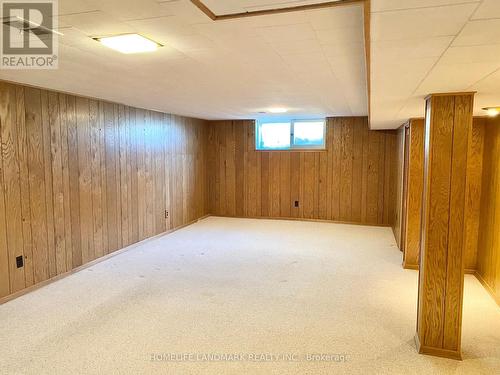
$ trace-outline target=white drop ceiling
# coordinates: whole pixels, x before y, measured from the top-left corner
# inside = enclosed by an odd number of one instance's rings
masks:
[[[271,107],[288,107],[290,117],[346,116],[368,115],[364,42],[363,9],[361,4],[213,22],[188,0],[59,0],[60,54],[58,70],[0,70],[0,79],[8,80],[117,102],[140,107],[208,119],[265,118],[261,113]],[[500,105],[500,0],[371,0],[371,75],[370,116],[372,128],[397,128],[410,117],[424,117],[424,96],[432,92],[477,91],[475,113],[482,116],[481,107]],[[122,55],[101,45],[90,37],[134,32],[142,34],[165,46],[154,53],[133,55]],[[205,4],[219,15],[231,13],[325,2],[317,0],[205,0]]]
[[[477,91],[475,106],[475,115],[485,115],[482,107],[500,105],[500,0],[372,0],[371,31],[371,128],[391,128],[398,127],[410,117],[424,117],[424,97],[429,94],[439,92]]]
[[[364,50],[363,9],[360,5],[214,22],[188,0],[157,1],[153,0],[59,0],[59,27],[62,34],[59,45],[60,57],[58,70],[0,71],[0,78],[156,110],[208,119],[255,118],[266,116],[258,113],[272,107],[287,107],[291,117],[307,117],[353,115],[367,115],[367,95]],[[164,45],[157,52],[146,54],[122,55],[99,44],[90,37],[133,32],[144,35]],[[234,1],[217,1],[217,11],[239,3],[243,7],[262,5],[262,0]],[[266,4],[279,3],[283,1],[266,0]],[[295,5],[312,1],[294,1]]]

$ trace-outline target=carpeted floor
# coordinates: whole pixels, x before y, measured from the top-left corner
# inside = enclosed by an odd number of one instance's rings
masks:
[[[413,339],[416,324],[417,272],[401,269],[401,256],[390,229],[336,224],[286,221],[232,219],[211,217],[167,236],[146,243],[102,263],[0,306],[0,374],[319,374],[500,374],[500,309],[474,277],[466,276],[463,336],[463,362],[417,355]]]

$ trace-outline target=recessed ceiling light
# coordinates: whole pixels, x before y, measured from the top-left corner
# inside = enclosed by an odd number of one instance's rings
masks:
[[[125,34],[116,36],[93,38],[98,41],[104,45],[110,48],[118,51],[125,54],[129,54],[155,51],[157,48],[162,46],[162,45],[138,34]]]
[[[271,113],[277,114],[282,113],[286,113],[288,110],[286,108],[280,107],[272,107],[274,108],[270,108],[269,111]]]
[[[487,108],[483,108],[483,110],[487,111],[488,116],[491,117],[495,117],[499,115],[500,113],[500,107],[485,107]]]

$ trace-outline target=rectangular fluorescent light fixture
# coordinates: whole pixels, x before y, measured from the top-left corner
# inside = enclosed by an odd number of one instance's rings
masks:
[[[93,38],[98,41],[107,47],[113,49],[122,53],[127,54],[150,52],[156,51],[158,47],[161,47],[162,45],[138,34],[125,34],[116,36]]]
[[[289,110],[287,108],[281,107],[271,107],[273,108],[269,108],[269,112],[275,114],[285,113]]]

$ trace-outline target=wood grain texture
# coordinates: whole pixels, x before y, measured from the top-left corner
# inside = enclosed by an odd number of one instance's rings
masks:
[[[486,118],[474,118],[473,122],[471,139],[469,143],[467,163],[466,195],[465,230],[465,239],[464,262],[465,270],[470,271],[477,269],[477,256],[479,240],[481,209],[483,163],[484,150]]]
[[[392,168],[396,154],[394,147],[396,131],[369,131],[366,117],[350,118],[330,118],[327,122],[327,148],[323,151],[255,151],[255,125],[253,121],[209,121],[207,149],[207,178],[210,214],[224,216],[286,218],[302,218],[385,225],[391,224],[394,212],[393,204],[396,200],[392,186],[395,177]],[[299,206],[295,207],[296,200]]]
[[[460,357],[460,351],[464,268],[463,264],[464,256],[465,204],[468,146],[472,130],[473,94],[430,96],[427,100],[425,135],[424,171],[424,205],[422,225],[417,332],[421,352],[437,351],[454,358]]]
[[[394,219],[392,225],[393,232],[395,237],[397,246],[401,249],[403,248],[402,243],[404,241],[403,234],[403,215],[405,199],[404,196],[404,176],[406,139],[405,132],[406,131],[405,126],[403,126],[397,130],[397,139],[395,147],[396,157],[392,167],[395,172],[395,178],[394,185],[395,195]]]
[[[405,172],[408,177],[408,189],[404,198],[407,203],[407,209],[404,217],[406,234],[405,239],[403,264],[405,268],[418,269],[420,248],[420,238],[422,203],[424,151],[424,127],[423,120],[415,119],[410,121],[409,128],[409,156],[405,166]],[[465,269],[469,271],[475,271],[476,265],[480,212],[480,206],[484,134],[485,118],[474,118],[473,120],[471,140],[468,147],[466,191],[465,236],[465,247],[464,251]]]
[[[149,111],[101,101],[0,82],[0,137],[1,141],[0,184],[0,297],[10,295],[70,271],[129,245],[166,231],[177,228],[206,215],[205,154],[206,121]],[[17,269],[15,261],[16,256],[24,256],[26,266]],[[243,194],[238,187],[234,201]]]
[[[495,299],[500,306],[500,197],[500,118],[495,119],[489,119],[485,121],[484,136],[484,151],[482,185],[481,207],[479,241],[477,257],[477,273],[480,279]]]
[[[410,120],[409,127],[408,143],[409,149],[407,163],[405,167],[405,171],[408,181],[406,195],[403,199],[406,199],[406,210],[404,220],[406,221],[405,226],[405,238],[403,266],[410,269],[418,269],[418,265],[420,249],[421,216],[422,210],[422,198],[424,174],[424,123],[423,119]]]

